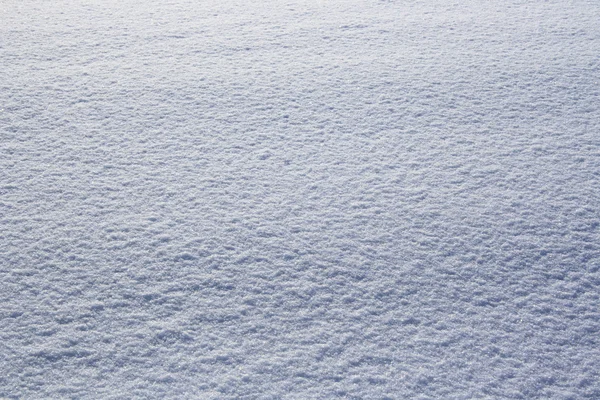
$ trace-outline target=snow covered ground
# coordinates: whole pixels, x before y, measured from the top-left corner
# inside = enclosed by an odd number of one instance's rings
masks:
[[[0,398],[390,399],[417,398],[600,399],[600,2],[596,0],[464,0],[274,0],[255,2],[236,0],[1,0],[0,11]]]

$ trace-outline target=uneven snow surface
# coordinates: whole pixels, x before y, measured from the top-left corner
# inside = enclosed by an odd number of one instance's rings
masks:
[[[405,0],[140,1],[126,0],[1,0],[0,11],[0,398],[356,399],[462,399],[481,398],[600,399],[600,2],[596,0],[503,1]]]

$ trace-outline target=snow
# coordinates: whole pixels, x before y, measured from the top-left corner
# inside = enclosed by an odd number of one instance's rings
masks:
[[[323,0],[216,1],[4,0],[0,6],[0,398],[395,399],[539,398],[552,399],[600,399],[600,3],[594,0],[503,1]]]

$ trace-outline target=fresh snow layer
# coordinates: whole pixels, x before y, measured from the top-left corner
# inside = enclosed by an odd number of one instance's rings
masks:
[[[462,399],[481,398],[600,399],[600,2],[596,0],[499,1],[409,0],[281,0],[261,1],[3,0],[0,11],[0,398],[372,399]]]

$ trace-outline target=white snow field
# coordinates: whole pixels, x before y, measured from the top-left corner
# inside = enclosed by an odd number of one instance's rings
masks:
[[[600,1],[596,0],[343,0],[206,0],[0,0],[0,398],[17,399],[477,399],[600,399]]]

